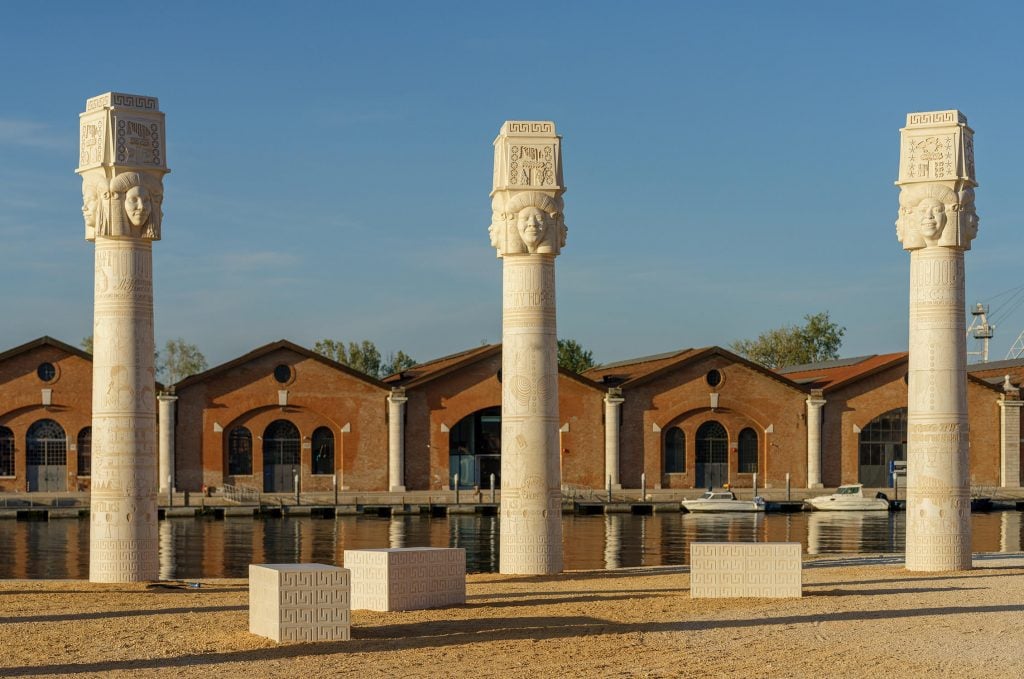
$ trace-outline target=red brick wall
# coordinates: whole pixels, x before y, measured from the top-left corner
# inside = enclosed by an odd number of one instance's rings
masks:
[[[67,490],[85,489],[89,488],[89,476],[77,477],[77,436],[82,429],[91,426],[92,412],[92,363],[76,355],[70,354],[56,346],[44,344],[14,356],[0,364],[0,424],[12,429],[15,446],[15,477],[0,477],[0,492],[26,491],[26,433],[33,423],[43,419],[53,419],[63,428],[67,439]],[[57,369],[57,377],[49,383],[42,382],[37,375],[37,367],[44,362],[52,363]],[[52,389],[52,405],[48,408],[42,406],[41,391],[44,387]]]
[[[286,348],[281,348],[197,383],[183,387],[178,393],[176,433],[177,469],[177,488],[197,491],[202,484],[215,488],[226,483],[263,489],[261,438],[267,426],[276,419],[287,419],[298,428],[302,440],[301,459],[301,488],[307,491],[329,491],[333,488],[331,475],[312,475],[310,439],[315,429],[322,426],[328,427],[334,435],[336,471],[341,489],[362,490],[384,490],[387,482],[387,458],[386,389],[362,380],[334,367]],[[237,425],[249,428],[253,438],[253,475],[225,476],[228,435]],[[282,363],[292,368],[292,382],[285,384],[278,383],[273,376],[274,368]],[[288,405],[282,409],[278,404],[278,389],[288,389]],[[348,433],[342,431],[346,424],[351,425]]]
[[[447,489],[449,485],[449,432],[442,430],[442,425],[451,428],[464,418],[484,408],[501,406],[501,385],[496,376],[501,365],[501,354],[493,354],[447,374],[408,389],[405,437],[406,463],[406,485],[409,490]],[[569,431],[561,436],[563,455],[562,464],[563,484],[588,487],[602,487],[603,454],[602,391],[560,374],[559,383],[560,426],[569,423]]]
[[[729,483],[738,487],[752,486],[753,474],[738,474],[738,436],[743,428],[752,427],[758,436],[758,486],[779,487],[785,486],[785,472],[791,472],[793,486],[806,485],[806,441],[804,393],[727,356],[713,354],[634,387],[624,387],[620,444],[621,465],[620,478],[624,487],[639,487],[642,472],[646,473],[648,487],[695,488],[696,432],[703,422],[716,420],[726,428],[729,441]],[[663,449],[665,437],[672,426],[680,427],[685,434],[686,472],[678,474],[663,474]],[[724,379],[715,389],[704,380],[711,369],[719,369]],[[719,392],[719,407],[711,411],[709,394]],[[774,433],[765,434],[765,430],[771,424]]]
[[[875,418],[893,409],[907,407],[906,363],[903,363],[825,394],[826,402],[823,411],[822,438],[822,477],[825,487],[859,482],[859,434],[854,431],[854,426],[863,429]],[[967,389],[968,415],[970,430],[970,472],[972,485],[999,485],[999,410],[996,401],[999,393],[969,380]]]

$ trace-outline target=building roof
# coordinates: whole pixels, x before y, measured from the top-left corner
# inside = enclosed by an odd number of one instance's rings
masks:
[[[12,348],[0,353],[0,361],[2,361],[43,346],[51,346],[81,358],[92,363],[92,355],[79,348],[70,345],[48,336],[44,336]]]
[[[969,373],[999,371],[1011,370],[1024,368],[1024,357],[1020,358],[980,363],[976,363],[968,364],[967,369]]]
[[[907,360],[908,352],[897,352],[826,361],[814,364],[808,364],[778,369],[779,373],[796,382],[813,389],[831,390],[843,385],[859,380]]]
[[[328,366],[382,389],[390,388],[381,381],[311,350],[293,343],[287,340],[282,339],[257,348],[237,358],[186,378],[173,385],[176,390],[182,389],[207,380],[273,352],[282,349],[288,350],[310,359],[318,361]]]
[[[431,380],[487,357],[500,353],[501,344],[486,344],[481,346],[455,353],[415,365],[398,373],[383,378],[384,382],[391,386],[399,386],[403,387],[414,386]]]
[[[386,376],[383,381],[390,386],[399,386],[405,388],[411,388],[416,387],[461,369],[480,360],[501,354],[502,345],[499,343],[485,345],[446,356],[416,365],[397,374]],[[560,367],[559,374],[572,379],[590,387],[600,390],[601,386],[584,376]]]
[[[802,391],[802,387],[790,379],[761,365],[718,346],[712,346],[701,348],[693,348],[649,356],[642,357],[596,367],[584,373],[585,377],[606,385],[632,387],[677,369],[687,364],[713,356],[719,356],[743,365],[789,387]]]
[[[646,356],[600,365],[583,372],[584,376],[596,382],[612,383],[621,384],[646,376],[667,366],[673,365],[689,355],[699,351],[699,349],[689,348],[675,351]]]

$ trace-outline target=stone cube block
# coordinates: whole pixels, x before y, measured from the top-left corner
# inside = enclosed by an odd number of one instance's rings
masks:
[[[800,543],[690,543],[690,584],[692,598],[719,598],[742,597],[785,598],[802,596],[802,549]]]
[[[460,548],[392,548],[378,549],[344,550],[344,565],[352,574],[352,608],[380,611],[410,610],[443,607],[465,603],[465,550]]]
[[[267,637],[277,642],[334,641],[350,639],[351,577],[348,569],[322,564],[251,564],[249,568],[249,628],[251,633]]]

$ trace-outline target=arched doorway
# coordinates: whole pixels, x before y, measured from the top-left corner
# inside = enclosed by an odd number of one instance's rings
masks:
[[[495,487],[500,487],[501,419],[501,406],[478,410],[460,420],[449,432],[450,463],[449,467],[450,487],[455,487],[455,475],[459,474],[459,486],[466,489],[475,486],[489,489],[491,473],[495,475]]]
[[[728,481],[728,438],[726,430],[719,422],[712,420],[704,423],[698,428],[695,439],[696,455],[695,483],[696,487],[720,487]]]
[[[42,419],[31,425],[26,435],[26,477],[29,491],[59,492],[67,490],[67,446],[66,435],[62,427],[55,421],[48,419]]]
[[[300,471],[300,457],[301,443],[298,428],[288,420],[276,420],[266,427],[263,436],[263,460],[264,492],[271,493],[295,492],[294,475]]]
[[[745,474],[754,474],[758,472],[758,436],[754,429],[747,427],[740,432],[738,442],[738,473]]]
[[[906,461],[907,421],[907,408],[898,408],[879,415],[863,428],[859,436],[859,482],[868,487],[886,487],[892,485],[888,469],[893,461]]]

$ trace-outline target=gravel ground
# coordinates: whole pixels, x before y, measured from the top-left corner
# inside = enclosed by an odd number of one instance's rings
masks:
[[[978,554],[972,571],[953,573],[908,573],[893,556],[805,561],[803,599],[690,599],[688,568],[670,567],[571,572],[549,577],[468,576],[467,605],[448,609],[392,613],[353,611],[352,641],[280,645],[247,632],[247,583],[243,580],[206,580],[200,589],[171,589],[132,585],[102,585],[79,581],[0,581],[0,677],[66,676],[367,677],[682,677],[697,676],[808,677],[860,676],[1024,677],[1024,554]]]

